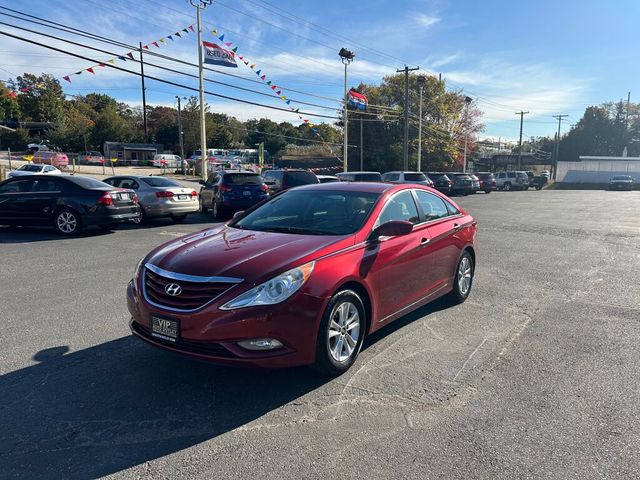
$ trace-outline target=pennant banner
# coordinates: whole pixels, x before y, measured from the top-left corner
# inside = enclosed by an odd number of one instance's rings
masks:
[[[203,41],[204,51],[204,63],[234,68],[239,67],[235,61],[233,53],[225,49],[214,43]]]

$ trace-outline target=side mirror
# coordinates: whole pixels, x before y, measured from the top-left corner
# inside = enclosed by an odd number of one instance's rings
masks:
[[[411,222],[398,220],[391,220],[379,226],[372,231],[372,238],[376,239],[382,236],[390,237],[401,236],[406,235],[412,232],[413,228],[413,224]]]
[[[235,219],[243,215],[245,211],[243,210],[241,210],[234,213],[232,218]]]
[[[204,185],[207,183],[203,180],[199,180],[198,182],[200,185]]]

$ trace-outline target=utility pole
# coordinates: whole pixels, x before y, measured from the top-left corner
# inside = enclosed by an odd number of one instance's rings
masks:
[[[570,116],[566,114],[559,114],[552,117],[558,119],[558,129],[556,138],[555,155],[554,163],[553,168],[553,180],[556,181],[557,171],[557,165],[559,157],[559,146],[561,134],[561,125],[562,119]]]
[[[521,112],[516,112],[516,115],[520,115],[520,127],[519,144],[518,159],[517,166],[518,170],[521,170],[522,144],[523,126],[523,119],[524,115],[531,113],[529,111],[525,112],[523,111],[519,111]]]
[[[626,129],[628,129],[629,116],[630,102],[630,92],[628,92],[627,104],[626,113],[626,119],[625,121]]]
[[[405,65],[404,69],[398,70],[397,69],[397,73],[404,72],[405,76],[405,84],[404,107],[404,120],[405,124],[404,135],[403,158],[403,167],[406,172],[408,169],[408,142],[409,144],[408,135],[408,123],[409,101],[409,72],[412,71],[419,70],[419,67],[411,68]]]
[[[338,53],[342,63],[344,64],[344,87],[343,124],[343,133],[344,137],[343,142],[343,171],[348,172],[348,108],[347,73],[347,67],[353,60],[355,56],[354,52],[350,51],[343,47]]]
[[[360,171],[363,171],[363,119],[361,115],[360,118]]]
[[[141,78],[142,90],[143,116],[144,136],[145,143],[149,142],[148,141],[148,130],[147,121],[146,102],[145,83],[144,68],[143,53],[142,42],[139,43],[140,59]]]
[[[186,162],[184,154],[183,131],[181,113],[181,100],[180,96],[176,96],[177,102],[178,120],[179,140],[181,155],[182,163],[181,161],[182,169],[182,174],[185,175],[185,164]]]
[[[466,173],[467,163],[467,158],[468,136],[468,127],[467,123],[468,117],[468,108],[473,99],[471,97],[465,96],[465,119],[464,123],[465,131],[464,133],[465,137],[464,147],[463,164],[463,173]]]

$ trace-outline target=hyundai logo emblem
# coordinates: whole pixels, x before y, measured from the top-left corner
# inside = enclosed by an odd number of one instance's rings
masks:
[[[167,284],[165,287],[165,293],[168,295],[173,296],[177,296],[181,294],[182,293],[182,289],[180,285],[173,283],[171,284]]]

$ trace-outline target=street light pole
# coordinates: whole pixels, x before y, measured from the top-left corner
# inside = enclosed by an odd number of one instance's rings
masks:
[[[426,77],[422,75],[417,77],[417,81],[419,85],[420,91],[419,119],[419,126],[418,139],[419,141],[418,146],[418,150],[417,171],[421,171],[421,163],[422,141],[421,139],[422,135],[422,129],[423,115],[422,111],[423,107],[423,91],[424,85],[426,81]]]
[[[464,149],[463,166],[463,173],[466,173],[467,165],[467,157],[468,135],[468,126],[466,123],[468,119],[468,109],[469,105],[472,101],[471,97],[465,96],[465,114],[464,123],[465,133],[464,131],[465,137]]]
[[[355,54],[343,47],[339,52],[339,55],[344,66],[344,107],[343,130],[344,134],[343,147],[343,171],[348,172],[348,115],[347,110],[348,102],[347,79],[347,66],[353,61]]]
[[[182,125],[181,110],[181,98],[178,96],[176,96],[177,102],[178,121],[179,137],[179,141],[181,154],[182,174],[185,175],[185,165],[186,161],[184,157],[183,129]]]
[[[201,176],[205,181],[207,177],[207,165],[206,142],[205,112],[204,93],[203,53],[201,35],[202,37],[201,16],[201,10],[212,4],[213,0],[189,0],[190,4],[196,8],[197,24],[198,59],[199,75],[199,95],[200,117],[201,149]]]

